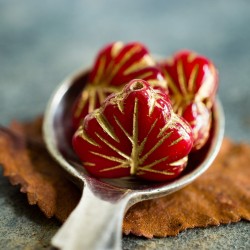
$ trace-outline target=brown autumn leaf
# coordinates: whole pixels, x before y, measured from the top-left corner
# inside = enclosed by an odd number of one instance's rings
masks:
[[[244,144],[234,144],[228,139],[224,139],[223,145],[219,154],[213,165],[209,169],[208,171],[187,187],[171,195],[156,199],[139,203],[130,208],[124,219],[123,230],[125,234],[131,233],[140,236],[144,236],[150,238],[154,236],[160,237],[171,236],[175,236],[180,232],[188,228],[205,227],[213,225],[217,225],[240,221],[241,219],[250,220],[250,184],[249,180],[250,172],[249,164],[250,160],[250,145]]]
[[[80,196],[80,192],[65,176],[59,165],[51,158],[47,151],[43,142],[41,129],[42,119],[40,117],[31,123],[24,124],[16,122],[13,122],[9,128],[0,128],[0,163],[3,167],[4,171],[4,176],[8,177],[12,185],[16,185],[20,184],[20,191],[27,194],[27,198],[30,205],[37,204],[43,213],[49,218],[55,216],[61,221],[65,220],[69,214],[74,208],[79,200]]]
[[[176,235],[180,232],[188,228],[201,227],[206,227],[210,225],[218,225],[232,222],[236,222],[242,219],[250,220],[250,184],[249,180],[250,172],[249,164],[250,160],[250,145],[244,144],[236,144],[225,138],[219,155],[214,163],[208,171],[192,184],[174,194],[165,197],[147,201],[140,202],[129,209],[124,218],[123,231],[126,234],[132,234],[149,238],[154,236],[161,237]],[[13,185],[21,184],[21,192],[27,193],[28,202],[32,205],[37,204],[44,214],[49,218],[53,216],[57,217],[60,221],[64,221],[76,205],[80,197],[80,192],[66,177],[58,164],[51,158],[46,149],[42,139],[41,129],[42,119],[40,118],[30,123],[21,123],[15,122],[8,128],[0,128],[0,162],[4,170],[4,176],[8,177]]]

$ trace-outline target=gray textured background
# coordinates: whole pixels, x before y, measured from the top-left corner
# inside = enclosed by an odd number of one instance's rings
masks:
[[[176,1],[130,0],[122,1],[108,0],[104,1],[90,0],[85,1],[47,0],[40,1],[30,0],[23,1],[17,0],[0,0],[0,123],[6,125],[14,118],[22,120],[31,119],[38,114],[42,113],[53,90],[65,76],[79,68],[91,65],[93,57],[101,46],[108,42],[119,40],[127,42],[136,40],[145,43],[152,52],[164,55],[169,55],[179,49],[186,48],[194,50],[211,58],[218,67],[220,75],[220,88],[219,92],[226,114],[226,135],[238,141],[243,140],[250,142],[250,17],[250,2],[246,0],[238,1],[229,0],[209,1]],[[18,189],[10,186],[7,180],[0,174],[0,249],[36,249],[47,248],[51,237],[59,227],[59,223],[54,220],[47,220],[36,207],[28,206],[24,195],[19,193]],[[248,223],[242,222],[235,224],[216,228],[189,230],[174,238],[147,240],[134,237],[124,237],[123,243],[124,249],[220,249],[245,249],[250,248],[249,232],[250,228]]]

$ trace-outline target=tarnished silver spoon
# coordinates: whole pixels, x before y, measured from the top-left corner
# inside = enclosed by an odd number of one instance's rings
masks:
[[[82,71],[65,80],[57,89],[53,95],[47,107],[44,118],[43,131],[45,140],[48,150],[52,156],[70,176],[72,180],[84,191],[80,201],[77,206],[52,240],[52,245],[57,248],[74,250],[85,249],[89,250],[121,249],[122,223],[124,214],[129,207],[138,202],[143,200],[155,198],[169,194],[178,190],[190,183],[207,170],[215,158],[220,148],[222,142],[224,131],[224,117],[223,110],[218,99],[216,101],[213,108],[213,123],[210,140],[204,148],[199,153],[199,155],[190,155],[193,159],[192,164],[187,166],[187,170],[177,179],[171,182],[161,183],[156,183],[144,182],[128,178],[112,180],[102,179],[97,179],[87,174],[84,170],[72,149],[71,142],[73,131],[70,118],[72,105],[76,98],[84,87],[87,80],[88,72]]]

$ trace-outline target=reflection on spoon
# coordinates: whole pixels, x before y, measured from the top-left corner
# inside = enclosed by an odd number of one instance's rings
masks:
[[[55,92],[50,101],[46,110],[44,120],[44,138],[49,152],[68,174],[72,181],[76,183],[80,188],[84,190],[82,197],[78,205],[52,240],[52,245],[61,249],[121,249],[122,222],[125,211],[132,205],[140,201],[154,198],[169,194],[176,191],[190,183],[203,173],[212,163],[218,152],[222,142],[224,131],[224,115],[220,103],[217,99],[213,108],[213,122],[211,134],[211,138],[202,150],[191,154],[188,166],[181,176],[170,182],[158,183],[154,183],[136,180],[132,178],[110,179],[97,179],[89,175],[84,170],[74,152],[71,145],[71,139],[73,134],[73,130],[71,122],[71,111],[73,103],[85,85],[88,75],[87,71],[82,71],[76,75],[65,80]]]

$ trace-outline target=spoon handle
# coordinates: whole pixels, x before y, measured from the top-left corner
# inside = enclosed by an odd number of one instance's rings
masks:
[[[77,250],[81,249],[96,250],[117,249],[121,249],[122,223],[124,213],[128,199],[126,195],[113,203],[101,199],[95,195],[86,185],[82,196],[80,202],[63,225],[52,239],[52,245],[60,249],[67,250]]]

